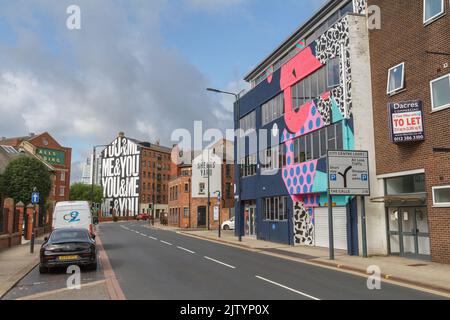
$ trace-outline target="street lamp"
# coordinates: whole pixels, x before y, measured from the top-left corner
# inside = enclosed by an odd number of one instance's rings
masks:
[[[236,192],[238,193],[237,200],[237,214],[239,218],[239,242],[242,242],[243,224],[243,218],[240,213],[240,195],[241,197],[240,180],[241,176],[240,175],[239,164],[238,166],[238,170],[235,170],[236,186]],[[235,126],[239,127],[240,111],[240,97],[244,90],[236,94],[231,92],[216,89],[212,88],[207,88],[206,90],[211,92],[220,94],[231,95],[235,97],[236,101],[237,111],[236,109],[235,116],[234,120],[235,122]],[[239,158],[240,152],[240,136],[237,140],[237,155]],[[239,161],[236,158],[235,161]]]

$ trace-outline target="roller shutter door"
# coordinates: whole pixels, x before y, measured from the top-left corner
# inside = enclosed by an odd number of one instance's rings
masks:
[[[347,216],[346,207],[333,207],[334,243],[335,249],[347,250]],[[328,235],[329,237],[328,222],[328,208],[314,208],[315,216],[315,245],[318,247],[329,247],[329,242]]]

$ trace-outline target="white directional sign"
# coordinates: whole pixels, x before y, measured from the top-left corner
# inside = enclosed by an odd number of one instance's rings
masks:
[[[366,196],[370,195],[369,169],[368,156],[368,151],[328,151],[328,183],[330,195],[361,196]]]

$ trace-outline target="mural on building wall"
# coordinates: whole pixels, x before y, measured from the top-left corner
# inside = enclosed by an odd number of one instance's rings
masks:
[[[124,137],[119,137],[109,145],[102,153],[102,175],[101,179],[103,190],[103,196],[105,200],[105,206],[107,209],[112,208],[117,216],[134,216],[139,213],[140,185],[140,170],[141,156],[140,147],[134,142]]]
[[[282,170],[282,177],[285,185],[294,203],[294,244],[314,245],[314,212],[313,208],[327,205],[326,191],[327,187],[326,159],[322,158],[296,164],[294,160],[294,139],[343,120],[343,131],[344,149],[352,149],[354,144],[352,120],[352,78],[350,62],[349,35],[349,26],[347,17],[344,17],[314,42],[305,48],[300,45],[305,43],[301,41],[298,46],[299,53],[281,67],[280,88],[284,92],[285,104],[285,113],[284,117],[286,128],[281,136],[281,143],[285,145],[286,159],[286,165]],[[329,91],[325,92],[302,105],[298,110],[294,110],[292,103],[292,86],[319,69],[325,66],[329,59],[339,59],[339,69],[340,81],[338,85]],[[363,6],[365,11],[365,1],[354,1],[355,12],[360,13]],[[339,198],[337,205],[345,205],[348,198]]]

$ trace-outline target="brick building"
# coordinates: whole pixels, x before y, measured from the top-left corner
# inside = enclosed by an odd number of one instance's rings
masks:
[[[384,203],[385,207],[388,248],[389,253],[405,256],[429,258],[437,262],[450,263],[450,66],[450,3],[446,0],[395,1],[389,0],[369,0],[367,4],[380,6],[381,12],[381,29],[370,31],[370,54],[372,81],[374,124],[376,147],[377,178],[384,185],[384,193],[372,199]]]
[[[7,145],[12,146],[17,149],[22,148],[31,154],[36,156],[54,169],[54,173],[52,176],[52,189],[50,193],[49,200],[54,202],[63,201],[68,201],[70,197],[71,158],[72,148],[62,147],[49,133],[45,132],[38,135],[32,134],[23,137],[9,138],[3,138],[0,142],[1,145]]]
[[[169,225],[184,228],[206,228],[217,229],[219,225],[218,215],[220,211],[222,222],[231,218],[234,214],[234,169],[233,160],[226,158],[233,155],[233,144],[225,139],[216,143],[210,148],[200,152],[190,152],[186,154],[181,153],[181,157],[177,146],[174,147],[172,155],[179,158],[173,158],[174,175],[169,183]],[[209,211],[209,224],[208,221],[208,162],[210,163],[209,167],[210,175],[210,197],[211,201]],[[217,191],[220,192],[220,204],[218,201],[218,195]]]

